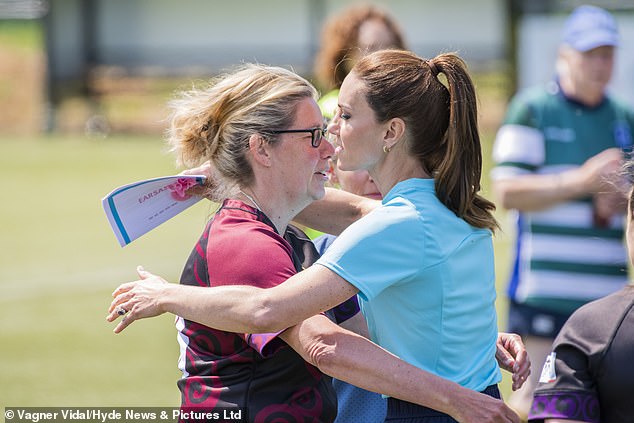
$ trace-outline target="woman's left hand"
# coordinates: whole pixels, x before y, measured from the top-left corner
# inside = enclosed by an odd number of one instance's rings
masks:
[[[195,168],[187,169],[179,173],[179,175],[202,175],[206,177],[205,183],[202,185],[196,185],[186,190],[187,194],[207,197],[207,198],[212,201],[211,194],[218,183],[219,179],[217,171],[210,161],[206,161],[200,166]]]
[[[140,280],[135,281],[122,284],[111,294],[114,298],[108,310],[109,313],[106,319],[109,323],[115,321],[118,317],[124,316],[114,330],[115,334],[121,332],[135,320],[157,316],[165,312],[160,305],[160,300],[164,298],[166,289],[171,285],[162,278],[144,270],[140,265],[137,269]]]
[[[500,367],[512,373],[512,387],[513,391],[518,390],[525,383],[531,372],[530,368],[531,364],[525,347],[519,335],[511,333],[501,333],[498,334],[496,346],[496,358]]]

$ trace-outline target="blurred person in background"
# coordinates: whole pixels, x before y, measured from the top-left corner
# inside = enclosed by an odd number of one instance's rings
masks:
[[[374,5],[364,4],[358,4],[333,15],[324,23],[321,34],[320,48],[316,55],[313,72],[316,79],[316,84],[323,93],[319,103],[325,117],[329,119],[333,117],[337,106],[338,91],[344,79],[359,58],[369,53],[383,49],[406,49],[403,33],[395,19],[384,10]]]
[[[386,421],[428,422],[483,421],[519,421],[516,415],[503,405],[497,385],[501,378],[496,358],[499,340],[495,307],[495,283],[492,234],[497,225],[492,212],[494,205],[479,195],[482,157],[478,131],[476,92],[464,62],[455,54],[442,54],[428,61],[406,51],[381,50],[361,58],[342,83],[337,112],[328,129],[338,142],[338,159],[343,170],[368,170],[383,197],[382,204],[343,231],[316,264],[289,278],[286,282],[263,290],[253,285],[246,275],[234,275],[232,285],[204,288],[171,284],[152,274],[141,274],[142,280],[121,285],[114,293],[108,320],[117,319],[119,309],[128,313],[115,329],[118,333],[135,320],[169,312],[211,327],[240,332],[268,332],[308,326],[301,322],[346,300],[359,292],[363,297],[362,308],[372,339],[409,364],[414,373],[403,378],[392,373],[399,368],[358,351],[349,357],[342,353],[346,346],[322,331],[312,333],[327,345],[317,350],[333,360],[340,356],[350,368],[341,368],[341,379],[389,396]],[[425,377],[443,377],[478,395],[479,405],[454,385],[426,385]],[[271,185],[256,185],[254,203],[270,209],[275,191],[266,196],[258,193]],[[523,380],[527,375],[529,361],[522,351],[513,367]],[[329,216],[320,200],[307,207],[319,220]],[[375,381],[374,366],[391,378]],[[378,388],[371,387],[370,381],[378,382]]]
[[[194,167],[210,161],[220,178],[211,196],[222,204],[205,229],[184,268],[178,292],[199,291],[203,293],[246,283],[268,292],[310,264],[304,253],[315,246],[303,235],[286,238],[290,220],[312,202],[324,196],[327,166],[335,148],[324,138],[323,117],[316,102],[317,91],[306,80],[287,70],[259,65],[246,65],[238,71],[217,78],[210,87],[183,92],[171,104],[173,111],[169,133],[170,143],[184,165]],[[240,417],[247,421],[330,422],[336,417],[336,399],[330,381],[323,372],[387,395],[449,411],[465,422],[514,422],[518,418],[503,402],[409,364],[363,337],[341,328],[323,314],[303,307],[308,313],[296,322],[273,331],[233,330],[229,332],[212,328],[187,313],[178,313],[176,324],[181,352],[179,363],[183,376],[178,382],[184,412],[236,407],[246,414]],[[112,304],[108,321],[124,315],[117,332],[139,317],[140,300],[156,305],[148,291],[145,296],[136,296],[133,303]],[[214,314],[213,308],[199,303],[206,296],[175,296],[171,298],[184,307],[207,317],[232,314],[228,308]],[[494,332],[486,361],[495,377],[498,370],[493,356],[496,352]],[[527,363],[521,343],[510,338],[510,350],[525,357],[517,360]],[[352,202],[370,200],[336,191],[338,197],[345,196]],[[152,283],[146,287],[163,288],[173,285]],[[280,297],[284,305],[293,307],[302,301],[287,302]],[[250,317],[259,314],[256,306],[248,311]],[[339,302],[351,297],[355,291],[349,290]],[[141,278],[149,277],[146,271],[139,269]],[[242,297],[238,302],[247,305],[248,297]],[[303,300],[310,300],[314,292],[308,292]],[[337,220],[328,213],[330,223]]]
[[[614,293],[589,303],[577,309],[565,323],[554,342],[551,353],[542,370],[529,415],[529,422],[564,423],[621,423],[634,421],[634,367],[631,362],[634,355],[634,284],[630,281],[629,285]],[[634,190],[630,189],[627,215],[626,240],[630,264],[634,264]],[[625,175],[630,181],[634,181],[634,162],[631,158],[624,167]]]
[[[551,349],[553,340],[570,314],[581,305],[619,290],[627,283],[627,257],[623,242],[625,195],[617,177],[625,150],[631,149],[634,114],[632,109],[605,92],[612,75],[619,37],[614,17],[608,11],[592,6],[580,6],[566,19],[556,65],[556,78],[545,87],[533,87],[515,95],[496,137],[493,154],[496,165],[491,174],[497,198],[503,207],[517,211],[517,234],[514,264],[508,290],[509,300],[508,330],[522,335],[532,362],[540,368]],[[509,397],[509,403],[523,418],[527,415],[539,374],[533,371],[529,383]]]

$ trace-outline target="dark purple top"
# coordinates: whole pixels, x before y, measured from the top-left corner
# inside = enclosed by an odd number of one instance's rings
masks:
[[[634,286],[629,286],[613,294],[582,306],[568,320],[553,343],[554,361],[554,372],[545,370],[542,374],[529,415],[529,422],[542,422],[548,418],[578,420],[595,423],[615,423],[634,422],[634,367],[632,363],[634,356]]]

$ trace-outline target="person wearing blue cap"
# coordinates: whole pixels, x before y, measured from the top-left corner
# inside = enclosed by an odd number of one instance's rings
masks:
[[[580,6],[571,13],[565,23],[558,55],[555,79],[545,86],[533,87],[514,95],[496,138],[492,154],[496,163],[491,175],[496,195],[501,205],[514,211],[513,216],[517,217],[517,234],[514,263],[509,285],[509,330],[521,334],[532,361],[538,369],[543,365],[554,339],[569,316],[581,305],[619,290],[627,283],[627,256],[623,241],[625,192],[617,177],[623,158],[623,153],[631,148],[634,125],[634,111],[606,91],[612,75],[616,50],[620,41],[615,19],[608,11],[594,6]],[[508,397],[509,404],[522,416],[527,416],[539,377],[537,370],[525,386]]]

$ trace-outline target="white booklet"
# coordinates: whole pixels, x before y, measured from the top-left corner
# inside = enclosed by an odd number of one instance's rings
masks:
[[[194,186],[204,184],[205,176],[201,175],[175,175],[144,180],[118,187],[102,199],[102,204],[111,226],[121,246],[123,247],[196,203],[204,197],[189,194],[185,191]]]

